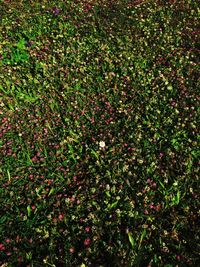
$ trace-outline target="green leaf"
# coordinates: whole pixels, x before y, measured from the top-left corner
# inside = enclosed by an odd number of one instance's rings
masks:
[[[10,173],[8,169],[7,170],[8,179],[10,182],[11,178]]]
[[[157,263],[157,255],[155,253],[154,258],[154,262]]]
[[[117,206],[118,202],[118,200],[113,203],[108,205],[108,209],[111,209]]]
[[[26,40],[22,39],[17,43],[17,47],[20,49],[23,49],[25,46],[25,41]]]
[[[10,109],[10,110],[14,111],[15,110],[13,106],[9,103],[8,104],[8,105]]]
[[[97,160],[99,160],[99,156],[97,152],[92,149],[91,148],[91,153],[95,156]]]
[[[194,158],[198,158],[200,155],[200,151],[196,150],[193,150],[191,153]]]
[[[143,240],[146,235],[146,229],[144,229],[141,235],[139,243],[139,247],[137,248],[140,248]]]
[[[72,155],[74,154],[74,150],[73,147],[69,144],[68,143],[69,150]]]
[[[69,150],[71,155],[70,156],[76,163],[77,161],[75,157],[74,152],[74,151],[73,147],[69,144],[68,143]]]
[[[9,94],[9,91],[4,90],[4,89],[0,84],[0,90],[2,90],[5,94]]]
[[[131,233],[129,231],[128,234],[129,241],[131,244],[132,248],[136,247],[135,246],[135,241]]]
[[[54,193],[55,189],[53,188],[52,187],[48,195],[49,196]]]
[[[159,182],[163,189],[166,189],[164,185],[160,180]]]
[[[110,198],[111,196],[109,192],[110,191],[105,191],[106,195]]]
[[[97,206],[97,202],[96,201],[92,201],[92,204],[95,206]]]
[[[43,187],[42,186],[38,189],[37,187],[36,189],[36,193],[39,198],[41,198],[41,197],[40,193]]]
[[[30,218],[31,212],[31,208],[29,204],[27,207],[28,218],[29,216]]]
[[[1,217],[0,218],[0,223],[2,224],[7,220],[7,216],[5,215]]]
[[[26,253],[26,258],[29,260],[33,259],[32,258],[32,252],[28,252],[30,253]]]
[[[178,205],[180,201],[180,191],[178,191],[176,197],[175,196],[175,201],[176,205]]]

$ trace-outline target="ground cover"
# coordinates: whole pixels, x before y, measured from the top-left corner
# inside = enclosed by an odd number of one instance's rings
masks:
[[[0,179],[0,266],[79,266],[83,267],[104,266],[142,266],[194,266],[198,264],[199,254],[199,229],[197,223],[199,219],[199,128],[198,124],[199,120],[199,3],[195,0],[165,1],[131,1],[127,0],[107,1],[70,1],[0,1]]]

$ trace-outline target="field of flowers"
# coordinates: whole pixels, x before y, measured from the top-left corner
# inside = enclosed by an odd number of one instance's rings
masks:
[[[200,137],[199,132],[200,93],[199,74],[199,22],[200,8],[198,0],[100,0],[5,1],[1,0],[0,5],[0,266],[13,267],[79,267],[178,267],[197,266],[200,255],[199,198]]]

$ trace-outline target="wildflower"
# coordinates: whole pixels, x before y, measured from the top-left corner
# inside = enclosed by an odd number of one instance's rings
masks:
[[[150,185],[152,181],[149,177],[147,180],[148,185],[149,183]]]
[[[181,256],[179,255],[177,255],[176,258],[179,262],[181,260]]]
[[[165,154],[161,152],[160,154],[160,158],[162,158],[164,155]]]
[[[90,232],[90,227],[86,227],[85,230],[86,232]]]
[[[1,243],[0,244],[0,251],[4,251],[5,250],[5,246]]]
[[[155,208],[152,202],[149,207],[151,208],[149,209],[154,209]]]
[[[26,45],[29,47],[33,45],[34,43],[34,41],[29,41],[29,43],[28,41]]]
[[[109,192],[110,188],[110,185],[108,184],[107,183],[106,188]]]
[[[86,238],[84,241],[84,245],[87,246],[89,246],[91,242],[90,238]]]
[[[74,247],[71,247],[69,250],[72,255],[75,251]]]
[[[158,185],[154,182],[152,185],[153,188],[156,188],[157,186]]]
[[[53,11],[55,15],[57,15],[61,12],[60,11],[57,7],[53,7]]]
[[[37,157],[35,156],[31,158],[32,163],[33,162],[36,162],[37,161]]]
[[[59,216],[59,220],[62,221],[64,218],[64,214],[60,214]]]
[[[168,253],[169,251],[168,247],[166,246],[165,245],[162,249],[162,250],[164,253]]]
[[[103,148],[105,147],[105,142],[104,141],[100,141],[99,144],[100,147]]]
[[[71,197],[70,200],[71,203],[75,202],[75,198],[73,197]]]

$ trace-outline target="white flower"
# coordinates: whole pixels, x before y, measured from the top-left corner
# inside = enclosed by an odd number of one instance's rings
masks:
[[[107,183],[106,188],[109,192],[110,188],[110,185],[108,184]]]
[[[100,147],[103,148],[105,147],[105,142],[104,141],[100,141],[99,144]]]

